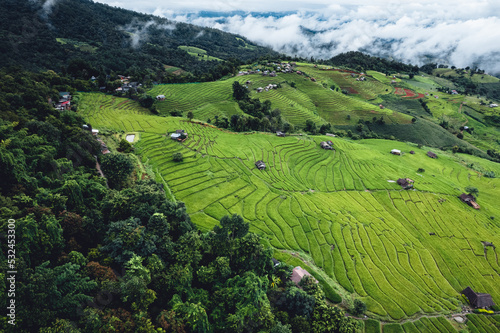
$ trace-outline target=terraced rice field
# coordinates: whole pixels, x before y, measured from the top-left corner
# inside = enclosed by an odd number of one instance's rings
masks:
[[[358,295],[367,303],[369,314],[390,320],[397,320],[413,315],[455,311],[459,304],[459,292],[467,286],[479,291],[492,294],[495,302],[500,303],[500,267],[497,250],[490,247],[484,250],[481,240],[500,244],[499,180],[481,177],[464,165],[472,163],[500,175],[500,165],[469,156],[443,154],[436,160],[427,157],[424,150],[399,142],[379,140],[350,141],[333,137],[334,151],[321,150],[318,143],[327,137],[290,136],[283,139],[270,134],[237,134],[177,118],[151,116],[132,101],[96,94],[83,94],[80,111],[96,129],[104,127],[131,132],[142,132],[136,147],[144,162],[151,164],[156,173],[177,199],[185,202],[192,220],[204,230],[211,229],[223,215],[237,213],[251,223],[251,230],[262,235],[278,250],[291,251],[309,255],[313,263],[337,282],[336,288]],[[462,203],[457,197],[468,184],[479,188],[481,210],[477,211]],[[404,191],[396,184],[389,181],[408,176],[415,180],[416,191]],[[181,128],[188,132],[188,138],[183,144],[170,140],[165,134]],[[390,149],[415,150],[417,154],[397,156],[389,154]],[[176,163],[171,158],[174,152],[183,152],[184,162]],[[264,171],[257,170],[253,164],[261,159],[268,165]],[[302,88],[315,83],[308,80],[297,82]],[[425,173],[417,174],[417,168],[425,168]],[[187,98],[176,103],[192,103]],[[224,84],[217,87],[224,93]]]
[[[481,315],[470,314],[466,316],[468,320],[467,323],[467,327],[469,330],[469,332],[475,333],[479,332],[492,333],[496,333],[500,331],[500,315],[495,315],[491,316]]]
[[[232,98],[232,82],[237,81],[244,85],[249,80],[251,82],[248,86],[251,98],[257,98],[263,101],[267,99],[272,102],[272,107],[280,109],[282,115],[286,120],[295,125],[303,126],[307,120],[312,120],[318,124],[329,122],[339,124],[348,124],[346,118],[348,114],[353,114],[371,121],[373,116],[384,115],[389,123],[409,123],[412,118],[389,109],[381,109],[360,99],[324,88],[320,83],[312,81],[304,76],[293,74],[285,74],[281,73],[276,77],[270,77],[257,74],[239,76],[223,81],[201,83],[157,85],[148,93],[154,97],[158,95],[165,95],[166,99],[157,103],[157,107],[161,114],[168,115],[169,111],[176,110],[185,114],[189,111],[193,112],[195,118],[205,121],[215,115],[229,117],[234,114],[243,114],[237,104]],[[365,82],[357,82],[361,84],[352,89],[360,89],[360,94],[365,95],[371,90],[370,98],[374,97],[379,89],[374,89],[372,85],[383,85],[375,80]],[[280,88],[259,93],[255,92],[258,87],[264,87],[270,84],[281,84]],[[297,86],[293,88],[287,82],[294,82]],[[346,73],[332,72],[341,75]]]

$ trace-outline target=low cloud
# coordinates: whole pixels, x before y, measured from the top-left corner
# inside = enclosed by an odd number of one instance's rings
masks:
[[[165,30],[167,33],[172,31],[176,29],[176,25],[167,23],[168,24],[160,24],[153,20],[146,22],[142,22],[135,20],[127,25],[119,28],[121,30],[130,34],[130,42],[132,47],[136,48],[149,40],[149,31],[150,27],[157,29]]]
[[[419,3],[405,4],[399,1],[395,4],[382,6],[375,1],[373,5],[353,6],[342,1],[324,8],[321,13],[315,12],[298,12],[287,14],[258,15],[250,13],[246,15],[222,15],[218,17],[208,17],[195,14],[187,14],[179,15],[172,11],[163,11],[159,7],[154,14],[174,20],[218,29],[242,35],[255,42],[290,55],[328,59],[342,52],[359,50],[373,55],[389,57],[412,64],[422,65],[431,61],[460,67],[477,66],[493,74],[500,74],[500,18],[489,14],[500,12],[500,4],[493,4],[489,1],[478,1],[472,4],[468,2],[459,0],[442,4],[425,1]]]

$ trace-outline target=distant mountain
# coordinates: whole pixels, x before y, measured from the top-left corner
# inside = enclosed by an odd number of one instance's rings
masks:
[[[176,66],[196,74],[207,72],[217,67],[219,61],[207,61],[216,58],[222,60],[237,58],[243,61],[276,54],[273,50],[250,43],[246,38],[214,29],[199,27],[184,23],[178,23],[151,15],[142,14],[86,0],[34,1],[2,0],[0,4],[0,51],[2,55],[1,66],[19,65],[30,70],[47,69],[59,70],[73,59],[82,59],[90,63],[96,70],[115,71],[123,72],[131,68],[140,70],[158,68],[164,65]],[[204,50],[208,56],[204,59],[179,48],[179,46],[189,46]]]

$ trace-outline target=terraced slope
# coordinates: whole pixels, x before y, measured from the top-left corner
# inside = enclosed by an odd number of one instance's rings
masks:
[[[82,97],[82,112],[95,128],[102,126],[120,130],[141,132],[141,138],[136,146],[144,162],[149,162],[177,199],[184,201],[194,222],[204,229],[211,229],[223,215],[237,213],[251,223],[251,229],[267,238],[276,249],[309,254],[315,265],[321,268],[338,283],[338,288],[357,294],[364,299],[371,314],[388,319],[399,319],[417,314],[453,311],[458,307],[458,293],[468,285],[479,291],[491,293],[496,303],[500,302],[500,266],[496,249],[482,246],[482,240],[500,244],[499,206],[500,184],[498,179],[484,178],[465,166],[470,163],[500,174],[500,165],[469,156],[440,154],[437,160],[428,158],[425,151],[397,141],[367,140],[357,143],[333,137],[335,151],[321,150],[318,145],[325,137],[292,136],[280,138],[270,134],[237,134],[175,118],[150,116],[136,106],[125,110],[127,100],[114,99],[111,104],[103,104],[108,100],[90,93]],[[457,197],[467,185],[477,186],[480,193],[478,201],[482,208],[477,211],[462,203]],[[401,177],[413,178],[418,191],[404,191],[396,184],[387,180],[396,180]],[[179,128],[186,130],[189,136],[184,143],[173,142],[165,134]],[[415,149],[417,154],[391,155],[389,151],[395,148],[407,152]],[[177,163],[171,159],[174,152],[183,152],[185,162]],[[267,166],[262,172],[254,167],[255,160],[263,160]],[[425,173],[417,174],[417,168],[425,168]]]

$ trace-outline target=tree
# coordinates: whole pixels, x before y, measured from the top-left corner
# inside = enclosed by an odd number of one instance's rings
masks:
[[[172,156],[173,160],[173,161],[178,162],[182,162],[183,160],[183,154],[179,152],[175,153],[174,152]]]
[[[194,115],[192,111],[189,111],[187,114],[187,118],[191,121],[194,117]]]
[[[466,192],[474,196],[478,196],[479,194],[479,192],[477,188],[472,186],[467,186],[465,189]]]
[[[144,94],[139,100],[140,105],[146,108],[149,108],[153,106],[155,100],[154,99],[152,96]]]
[[[366,304],[362,301],[358,299],[355,299],[354,302],[352,309],[351,307],[351,311],[354,315],[358,315],[358,316],[362,314],[366,311]]]
[[[126,153],[130,153],[132,150],[133,149],[130,143],[125,139],[121,139],[121,141],[119,143],[119,148],[121,152]]]
[[[247,88],[246,88],[237,81],[234,81],[232,86],[233,90],[233,97],[237,100],[244,100],[248,99],[248,92]]]
[[[111,187],[120,188],[122,185],[128,178],[131,173],[134,169],[134,165],[129,157],[123,154],[117,153],[109,153],[101,156],[101,168],[107,179]]]
[[[49,260],[35,268],[34,271],[30,269],[26,272],[26,280],[19,284],[19,294],[16,298],[19,302],[18,312],[19,318],[22,318],[22,325],[29,331],[37,330],[34,328],[46,326],[56,318],[67,318],[71,320],[77,320],[78,309],[81,305],[86,306],[86,302],[91,300],[91,297],[87,295],[97,287],[97,283],[84,276],[80,273],[80,265],[69,263],[51,268]]]

